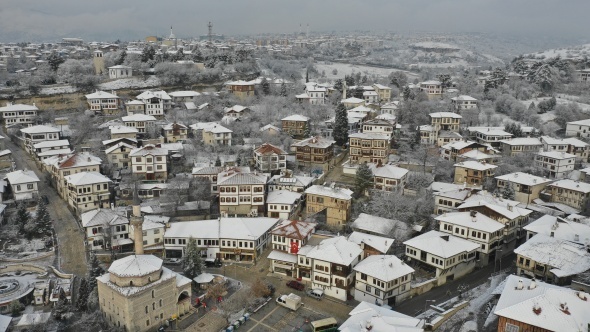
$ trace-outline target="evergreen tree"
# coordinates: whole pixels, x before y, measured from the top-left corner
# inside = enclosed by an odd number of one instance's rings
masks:
[[[309,69],[306,70],[306,75],[305,80],[306,78],[306,83],[310,82],[309,81]]]
[[[185,253],[182,259],[182,268],[185,276],[191,280],[202,273],[202,262],[199,250],[195,239],[190,236],[185,249]]]
[[[502,197],[505,199],[514,200],[515,198],[515,192],[513,187],[512,184],[508,183],[507,183],[505,187],[503,189],[501,193]]]
[[[50,67],[53,71],[57,71],[59,67],[65,60],[55,52],[53,52],[48,56],[47,61]]]
[[[19,229],[21,232],[25,232],[25,226],[27,223],[31,218],[30,214],[27,209],[25,204],[21,203],[20,205],[19,203],[17,210],[15,220],[16,225],[18,225]]]
[[[88,263],[88,272],[87,283],[88,293],[94,290],[97,284],[96,278],[104,274],[104,269],[100,265],[99,261],[94,252],[90,252],[90,255]]]
[[[356,172],[355,185],[355,189],[354,191],[357,197],[361,197],[365,195],[366,190],[372,187],[373,183],[373,174],[367,163],[362,163],[364,164],[359,165]]]
[[[280,96],[285,97],[287,97],[287,90],[286,85],[283,81],[281,84],[280,91]]]
[[[363,99],[364,95],[363,97],[364,90],[362,86],[361,85],[357,85],[353,93],[353,97],[361,99]]]
[[[339,146],[344,146],[348,141],[348,126],[347,111],[343,103],[341,103],[337,106],[336,110],[335,125],[334,123],[333,135],[334,139]]]
[[[268,82],[266,78],[263,77],[261,81],[261,85],[263,94],[266,95],[270,95],[271,91],[270,83]]]
[[[408,101],[410,99],[414,99],[412,95],[414,95],[413,94],[410,88],[406,84],[403,89],[401,94],[404,101]]]
[[[149,61],[154,60],[155,55],[156,53],[153,47],[151,46],[145,46],[143,50],[141,56],[141,62],[145,62],[144,63]]]
[[[311,131],[311,123],[308,121],[305,126],[303,135],[304,135],[305,138],[308,138],[312,136]]]
[[[222,166],[222,164],[221,160],[219,156],[218,155],[215,162],[215,166]]]
[[[350,75],[345,75],[345,81],[347,86],[353,86],[355,85],[355,81],[354,76]]]
[[[38,233],[41,234],[50,234],[51,226],[51,218],[48,211],[47,206],[41,197],[38,201],[35,223],[37,225]]]
[[[80,284],[77,295],[76,308],[80,311],[86,311],[87,309],[87,304],[89,293],[88,284],[86,278],[82,277],[80,281]]]
[[[18,300],[14,300],[9,303],[8,309],[13,317],[15,317],[19,315],[21,311],[25,308],[23,304]]]
[[[127,54],[126,50],[123,50],[119,55],[115,61],[115,65],[123,65],[124,62],[127,56]]]
[[[342,93],[343,89],[343,83],[342,79],[337,79],[335,83],[334,84],[334,89]]]
[[[54,317],[56,320],[60,320],[65,319],[64,314],[66,314],[69,310],[69,303],[67,299],[64,290],[60,291],[59,298],[57,302],[57,305],[53,308],[52,313]]]

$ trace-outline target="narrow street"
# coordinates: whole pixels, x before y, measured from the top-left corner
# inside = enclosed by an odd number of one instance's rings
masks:
[[[60,198],[55,189],[47,185],[43,172],[39,169],[31,156],[19,145],[14,144],[4,132],[0,134],[5,137],[5,144],[6,148],[11,150],[13,159],[16,164],[16,168],[21,170],[25,168],[34,171],[41,181],[39,184],[39,194],[48,198],[48,209],[53,221],[54,229],[57,236],[58,246],[58,257],[57,268],[66,273],[71,273],[81,276],[85,275],[87,270],[84,242],[84,235],[76,220],[68,208],[66,203]]]
[[[394,310],[408,315],[415,316],[424,311],[427,305],[437,304],[459,295],[458,287],[464,285],[468,285],[467,289],[471,289],[485,283],[494,271],[495,265],[492,263],[463,277],[435,288],[430,291],[407,300],[394,307]],[[503,270],[507,268],[515,269],[513,262],[516,259],[513,253],[502,258],[501,266]],[[497,269],[499,270],[499,263]]]

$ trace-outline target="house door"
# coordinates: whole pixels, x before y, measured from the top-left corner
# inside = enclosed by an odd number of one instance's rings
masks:
[[[146,180],[155,180],[155,174],[153,173],[146,173]]]

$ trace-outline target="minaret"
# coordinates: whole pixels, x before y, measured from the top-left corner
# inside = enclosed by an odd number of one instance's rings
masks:
[[[140,255],[144,254],[143,241],[143,232],[142,227],[143,219],[141,215],[140,204],[140,200],[138,196],[137,189],[137,185],[135,185],[133,196],[133,213],[131,217],[130,223],[134,228],[134,247],[136,255]]]

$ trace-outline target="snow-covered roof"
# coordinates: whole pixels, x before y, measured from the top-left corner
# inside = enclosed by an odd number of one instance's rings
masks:
[[[126,105],[145,105],[145,102],[138,100],[132,100],[128,102],[127,101]]]
[[[121,147],[125,147],[131,149],[135,149],[136,147],[131,145],[124,142],[120,142],[105,150],[105,154],[108,154],[112,152],[121,148]]]
[[[69,142],[66,138],[66,140],[59,140],[45,141],[37,143],[33,145],[34,149],[50,148],[54,147],[63,146],[69,146]]]
[[[354,97],[351,97],[341,100],[342,103],[349,103],[353,104],[364,103],[364,101],[365,100]]]
[[[383,254],[386,254],[394,243],[394,239],[389,238],[375,235],[368,234],[360,232],[355,231],[349,235],[348,240],[357,244],[360,245],[363,243],[372,247],[377,250]]]
[[[507,140],[502,140],[499,142],[509,145],[514,146],[518,146],[522,145],[527,146],[542,146],[542,142],[537,138],[528,137],[524,138],[525,137],[522,137],[518,138],[514,138]]]
[[[270,155],[274,154],[279,155],[284,155],[288,154],[288,153],[279,147],[268,143],[264,143],[254,150],[255,154],[266,155]]]
[[[462,95],[455,97],[451,98],[451,100],[458,101],[477,101],[477,99],[467,95]]]
[[[442,182],[434,182],[427,188],[433,191],[434,193],[454,190],[458,190],[464,188],[464,184],[457,184]]]
[[[202,239],[232,239],[253,240],[257,239],[276,225],[279,219],[275,218],[262,217],[246,218],[228,218],[222,217],[218,219],[189,221],[178,223],[171,223],[164,235],[165,238],[188,238],[190,237]]]
[[[530,186],[532,186],[540,184],[553,182],[552,180],[533,175],[527,173],[519,172],[507,174],[501,176],[497,176],[496,179],[510,182]]]
[[[321,185],[313,185],[305,190],[305,194],[310,194],[330,197],[338,199],[351,200],[352,198],[353,191],[345,188],[339,188],[335,187],[333,188]]]
[[[589,144],[576,138],[572,137],[573,138],[566,138],[562,140],[563,142],[578,148],[584,148],[589,146]]]
[[[121,215],[114,210],[108,209],[99,209],[88,211],[81,214],[81,223],[84,228],[88,227],[101,226],[112,225],[129,224],[129,220],[125,217]]]
[[[312,137],[292,144],[293,147],[302,147],[323,148],[327,148],[335,144],[335,141],[321,136],[315,136],[317,137]]]
[[[279,132],[281,131],[281,129],[273,125],[269,124],[266,125],[259,129],[260,132],[264,131],[269,130],[271,129],[276,131]]]
[[[365,213],[361,213],[357,218],[351,225],[351,229],[362,231],[374,233],[388,236],[393,236],[396,238],[404,237],[408,235],[407,233],[409,230],[408,226],[404,223],[400,221],[396,220],[379,217],[371,215]],[[396,234],[392,234],[393,231]]]
[[[97,280],[103,283],[112,289],[124,296],[129,296],[140,293],[153,287],[161,283],[171,279],[175,279],[175,283],[177,288],[182,287],[191,283],[191,280],[177,273],[172,271],[165,267],[161,267],[162,272],[158,279],[146,285],[142,286],[130,286],[122,287],[115,284],[110,281],[110,273],[107,273],[97,278]],[[135,257],[133,256],[127,256],[130,257]]]
[[[180,123],[173,122],[175,123],[169,123],[163,126],[162,127],[163,130],[174,130],[174,127],[177,126],[177,128],[181,129],[185,129],[189,128],[185,125]]]
[[[471,212],[448,212],[435,218],[435,220],[468,228],[485,232],[492,233],[504,229],[504,224],[503,224],[480,213],[475,211],[474,216],[471,215]]]
[[[255,185],[266,184],[268,179],[268,174],[262,173],[249,173],[251,172],[243,173],[238,171],[232,168],[232,169],[220,173],[217,180],[217,186],[226,185],[234,185],[251,184]]]
[[[12,317],[7,316],[3,315],[0,315],[0,332],[4,332],[7,331],[10,324],[12,320]]]
[[[108,67],[108,69],[132,69],[132,67],[128,66],[120,65],[116,65],[114,66]]]
[[[156,98],[164,100],[171,100],[171,98],[166,92],[162,90],[156,91],[149,91],[149,90],[142,93],[136,97],[136,99],[141,100],[145,100],[153,98]]]
[[[39,182],[40,180],[35,173],[31,170],[19,170],[5,174],[7,179],[11,185],[22,184],[28,183]]]
[[[283,175],[275,175],[269,180],[268,184],[275,185],[284,185],[306,187],[313,182],[315,178],[306,176],[298,175],[287,176]]]
[[[514,250],[514,253],[529,258],[538,263],[546,265],[553,268],[549,271],[560,277],[575,275],[590,270],[590,254],[583,245],[560,239],[542,234],[537,234],[520,246]]]
[[[511,137],[514,135],[512,134],[507,132],[502,129],[496,129],[485,127],[478,127],[477,129],[473,130],[472,131],[472,132],[481,134],[487,136],[496,136]]]
[[[88,99],[117,99],[119,98],[117,95],[102,91],[96,91],[95,93],[87,94],[85,97]]]
[[[267,204],[287,204],[291,205],[300,199],[303,194],[287,190],[276,190],[268,193],[266,201]]]
[[[590,323],[590,294],[538,281],[511,275],[507,278],[494,312],[496,315],[534,326],[540,329],[551,331],[588,331],[587,327]]]
[[[568,179],[562,179],[564,180],[559,180],[549,184],[549,186],[553,186],[559,188],[571,190],[579,192],[588,193],[590,193],[590,184],[588,183],[576,181]]]
[[[470,150],[458,156],[461,158],[465,159],[469,159],[477,161],[482,161],[495,158],[493,155],[482,152],[478,150]]]
[[[297,263],[297,255],[284,252],[276,250],[273,250],[268,256],[269,261],[270,260],[275,260],[293,263]]]
[[[567,124],[575,125],[579,125],[590,126],[590,119],[583,119],[585,120],[581,120],[575,121],[567,122]]]
[[[174,91],[176,92],[171,92],[167,94],[173,97],[194,97],[202,95],[198,92],[194,91]]]
[[[155,117],[151,115],[139,114],[132,114],[134,115],[126,116],[122,117],[122,121],[124,122],[128,122],[147,121],[156,121],[156,119]]]
[[[479,244],[445,233],[433,230],[415,237],[404,242],[405,245],[427,252],[442,258],[449,258],[462,253],[470,252],[476,250],[480,247]]]
[[[476,170],[481,171],[483,171],[497,168],[498,166],[487,163],[484,163],[473,160],[468,160],[452,165],[455,167],[459,167],[463,168]]]
[[[296,114],[295,115],[291,115],[281,119],[283,121],[305,121],[305,122],[309,121],[309,118],[305,116]]]
[[[428,81],[421,82],[420,85],[440,85],[443,84],[439,81],[435,80],[426,80]]]
[[[131,255],[114,261],[109,268],[108,272],[120,277],[141,277],[153,273],[162,269],[162,259],[152,255]]]
[[[23,314],[21,318],[16,325],[17,327],[26,326],[37,326],[42,325],[47,323],[51,316],[51,312],[40,312],[42,313]]]
[[[109,128],[111,135],[114,134],[121,134],[134,133],[138,133],[138,129],[133,127],[125,126],[110,126]]]
[[[336,237],[323,240],[309,251],[306,256],[310,258],[341,265],[348,266],[362,254],[362,250],[358,244],[348,240],[343,236]]]
[[[353,268],[356,271],[367,275],[385,282],[388,282],[406,275],[413,273],[415,270],[393,255],[372,255],[367,257],[359,263]]]
[[[369,163],[368,165],[372,172],[374,176],[392,179],[401,179],[406,176],[409,171],[406,169],[402,168],[392,165],[386,164],[379,167],[373,163]]]
[[[436,113],[431,113],[428,115],[432,118],[450,118],[461,119],[462,117],[462,116],[456,113],[450,112],[434,112]]]
[[[220,124],[213,122],[208,122],[206,123],[198,123],[190,125],[189,127],[194,130],[202,130],[206,132],[217,133],[233,133],[233,131],[220,125]]]
[[[235,105],[231,107],[229,107],[224,109],[225,113],[233,112],[240,113],[249,110],[249,108],[241,105]]]
[[[98,183],[113,182],[109,178],[97,172],[80,172],[65,177],[66,182],[75,186],[94,184]]]
[[[271,234],[276,235],[283,236],[287,238],[294,239],[302,240],[308,237],[312,233],[313,233],[317,224],[303,221],[289,220],[282,220],[271,232]]]
[[[142,147],[134,149],[135,150],[130,151],[129,156],[144,156],[148,155],[161,156],[167,156],[168,154],[168,150],[163,148],[156,147],[151,144],[149,144]]]
[[[362,301],[353,309],[349,313],[350,317],[337,329],[341,332],[365,332],[369,331],[374,332],[423,332],[424,320],[412,317],[372,303]]]
[[[532,222],[524,227],[525,230],[534,234],[542,234],[553,237],[560,240],[565,240],[576,243],[583,244],[590,244],[590,226],[585,224],[549,215],[545,215],[540,218]]]
[[[536,155],[545,157],[550,158],[559,159],[557,160],[562,160],[574,158],[576,157],[575,155],[564,152],[552,151],[542,151],[537,153],[536,154]]]
[[[357,133],[349,134],[349,138],[356,138],[370,140],[384,140],[388,141],[390,139],[390,135],[386,134],[376,133],[363,133],[359,132]]]
[[[17,104],[7,104],[7,106],[1,107],[0,108],[0,112],[7,112],[26,111],[37,111],[38,109],[35,105]]]
[[[465,187],[465,188],[461,187],[463,188],[452,190],[448,190],[434,193],[435,196],[439,197],[443,197],[463,201],[469,197],[473,193],[472,188]]]
[[[28,134],[49,133],[59,133],[61,130],[59,128],[43,125],[35,125],[37,126],[33,126],[20,129],[21,132]]]

